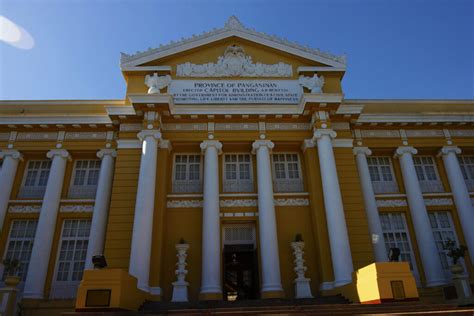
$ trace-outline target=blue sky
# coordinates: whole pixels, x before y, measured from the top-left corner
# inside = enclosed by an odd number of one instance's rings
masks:
[[[120,52],[132,53],[218,27],[222,27],[230,15],[236,15],[244,25],[338,55],[346,52],[349,64],[342,85],[347,98],[419,98],[474,99],[474,0],[334,0],[314,1],[292,0],[191,1],[111,0],[0,0],[0,14],[26,30],[35,41],[32,49],[16,48],[0,40],[0,99],[120,99],[124,97],[125,83],[119,69]]]

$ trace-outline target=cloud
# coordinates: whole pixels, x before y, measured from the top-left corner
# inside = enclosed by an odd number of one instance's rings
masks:
[[[34,45],[34,40],[32,36],[24,29],[10,20],[5,17],[0,15],[0,40],[14,47],[22,49],[32,49]]]

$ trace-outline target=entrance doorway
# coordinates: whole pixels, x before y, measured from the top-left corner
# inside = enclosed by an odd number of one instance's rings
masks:
[[[228,301],[257,299],[259,294],[258,263],[258,259],[255,244],[255,227],[252,225],[232,225],[224,226],[223,231],[224,238],[223,261],[224,299]]]

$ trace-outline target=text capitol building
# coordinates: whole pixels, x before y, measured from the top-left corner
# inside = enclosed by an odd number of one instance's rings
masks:
[[[442,287],[451,284],[452,277],[445,243],[449,240],[467,246],[463,274],[474,281],[474,209],[474,100],[345,100],[341,82],[346,70],[346,59],[246,28],[233,16],[222,28],[131,55],[122,54],[120,66],[128,88],[124,100],[45,100],[0,102],[0,224],[1,230],[0,250],[4,259],[19,259],[20,290],[23,308],[31,314],[75,309],[78,285],[89,272],[89,290],[97,277],[97,289],[107,288],[100,273],[119,280],[107,295],[115,295],[115,286],[152,301],[261,299],[306,297],[339,294],[356,282],[357,271],[374,263],[387,262],[389,248],[400,248],[400,261],[408,263],[421,299],[431,296],[442,300]],[[103,253],[109,267],[93,271],[92,256]],[[91,307],[102,303],[86,302]]]

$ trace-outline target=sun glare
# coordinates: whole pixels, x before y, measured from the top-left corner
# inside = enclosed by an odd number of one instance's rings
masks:
[[[3,41],[8,44],[14,47],[22,49],[32,49],[34,45],[34,40],[32,36],[24,29],[10,20],[0,15],[0,41]]]

